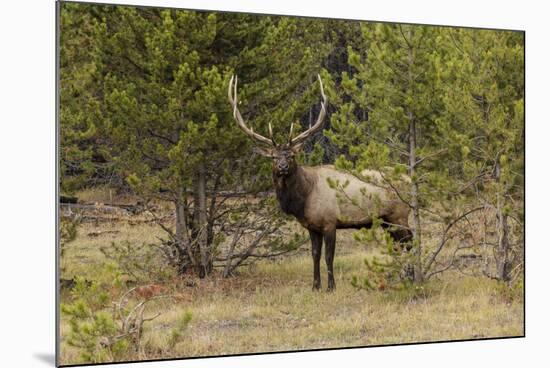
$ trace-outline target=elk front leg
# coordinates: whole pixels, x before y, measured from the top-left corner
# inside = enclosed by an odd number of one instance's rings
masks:
[[[335,284],[333,272],[333,264],[335,251],[336,231],[335,229],[330,229],[324,232],[325,250],[325,259],[327,267],[328,279],[328,286],[327,290],[332,292],[335,288]]]
[[[321,286],[320,269],[320,263],[322,243],[322,236],[321,234],[311,230],[309,230],[311,240],[312,248],[313,267],[314,273],[313,290],[319,290]]]

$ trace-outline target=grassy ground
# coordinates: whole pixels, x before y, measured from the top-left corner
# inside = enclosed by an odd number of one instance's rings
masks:
[[[475,278],[448,272],[428,283],[419,291],[361,291],[352,287],[350,281],[353,275],[360,275],[364,268],[363,259],[377,254],[377,249],[367,249],[352,240],[351,232],[341,230],[338,235],[335,265],[336,291],[332,293],[311,291],[312,267],[308,244],[293,256],[273,261],[262,261],[241,269],[238,277],[223,279],[217,276],[204,280],[175,279],[167,284],[179,297],[157,303],[154,308],[162,313],[158,318],[144,325],[141,355],[128,355],[124,359],[184,357],[355,346],[523,335],[523,306],[521,297],[509,297],[497,282],[484,278]],[[101,270],[106,261],[99,248],[124,239],[135,244],[156,240],[162,233],[155,225],[125,221],[81,224],[77,240],[67,245],[62,263],[65,279],[78,274],[92,280],[101,280],[104,275]],[[68,345],[66,339],[69,329],[67,317],[61,314],[61,363],[66,364],[83,363],[78,349]],[[170,331],[185,312],[192,312],[192,319],[183,336],[176,344],[170,343]],[[62,302],[70,301],[68,293],[62,293]],[[326,270],[322,268],[323,281],[326,288]]]

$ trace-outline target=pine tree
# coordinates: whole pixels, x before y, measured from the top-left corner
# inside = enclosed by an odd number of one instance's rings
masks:
[[[94,60],[93,77],[98,87],[82,98],[84,102],[95,101],[98,112],[90,118],[118,175],[124,178],[127,184],[148,203],[157,199],[168,200],[174,204],[176,223],[175,230],[162,226],[169,235],[181,273],[193,267],[203,277],[212,270],[216,248],[226,235],[215,230],[221,220],[229,220],[230,211],[223,207],[227,198],[220,198],[221,191],[256,192],[270,187],[269,162],[251,154],[251,143],[234,124],[227,98],[227,87],[230,76],[235,73],[241,76],[239,90],[245,116],[258,131],[265,130],[271,120],[277,139],[287,139],[288,129],[292,121],[306,121],[318,96],[313,79],[330,47],[323,41],[324,24],[309,19],[260,17],[175,10],[163,10],[128,7],[108,7],[98,14],[86,34],[93,40]],[[278,230],[277,221],[273,221],[270,232]],[[71,125],[63,128],[72,133]],[[262,201],[262,205],[273,205]]]
[[[444,94],[444,107],[448,115],[439,123],[463,132],[461,138],[447,143],[457,151],[461,150],[464,158],[462,168],[464,175],[476,179],[468,183],[467,189],[473,192],[481,205],[492,213],[490,227],[496,230],[497,239],[489,242],[495,253],[495,270],[485,272],[500,280],[509,280],[512,265],[521,265],[522,233],[523,222],[524,138],[524,57],[523,34],[516,32],[460,29],[446,31],[444,35],[449,52],[445,61],[448,81]],[[509,219],[513,219],[514,235],[510,229]]]
[[[93,29],[97,19],[104,11],[102,7],[78,4],[63,4],[61,8],[61,26],[62,30],[60,40],[60,127],[60,179],[61,191],[65,193],[71,193],[88,185],[94,185],[106,183],[112,173],[112,166],[98,134],[98,126],[100,122],[101,87],[97,76],[96,41],[93,36]]]
[[[514,206],[518,211],[522,205],[523,140],[522,49],[520,34],[505,32],[461,30],[457,31],[436,27],[377,24],[362,24],[362,38],[350,44],[347,51],[350,68],[333,77],[327,88],[330,98],[340,107],[331,117],[332,130],[326,134],[342,151],[335,165],[360,177],[365,169],[377,169],[398,198],[409,205],[412,213],[410,225],[413,235],[412,250],[415,282],[420,282],[454,266],[454,254],[445,266],[436,261],[452,238],[459,237],[461,223],[491,202],[496,212],[496,221],[499,231],[497,266],[501,275],[505,267],[509,232],[507,219]],[[439,225],[424,238],[423,219]],[[397,257],[390,244],[389,250],[396,264],[404,262],[402,256]],[[365,231],[358,237],[364,240],[373,239],[372,235]],[[411,183],[403,186],[403,174],[408,174]],[[512,216],[520,225],[522,215],[518,212]],[[459,243],[454,252],[471,247]],[[486,180],[488,172],[492,180]]]
[[[341,78],[341,91],[346,96],[338,112],[333,115],[332,122],[333,132],[329,133],[331,140],[341,147],[347,147],[347,152],[337,160],[337,166],[346,169],[353,169],[359,176],[364,169],[378,169],[395,190],[405,173],[411,178],[407,189],[402,186],[397,194],[401,200],[408,204],[413,214],[410,226],[413,234],[414,270],[414,281],[421,282],[425,274],[423,269],[421,211],[432,195],[426,184],[428,171],[425,160],[439,155],[439,149],[430,138],[434,130],[433,122],[437,114],[438,95],[433,64],[433,52],[438,30],[430,27],[378,24],[363,24],[361,30],[365,49],[360,50],[348,49],[349,61],[353,73],[343,72]]]

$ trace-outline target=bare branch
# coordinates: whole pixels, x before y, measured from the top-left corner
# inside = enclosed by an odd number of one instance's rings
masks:
[[[453,221],[449,223],[444,231],[441,239],[438,246],[432,255],[431,255],[423,269],[429,270],[436,258],[439,254],[443,248],[448,239],[448,233],[451,228],[462,219],[474,212],[484,209],[484,207],[477,207],[470,210],[457,217]]]
[[[401,201],[407,205],[408,207],[412,209],[413,207],[411,203],[405,199],[403,197],[397,188],[392,184],[390,180],[387,179],[384,175],[381,170],[378,170],[382,178],[390,187]]]

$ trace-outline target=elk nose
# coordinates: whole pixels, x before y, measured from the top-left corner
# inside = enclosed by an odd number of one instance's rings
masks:
[[[288,170],[288,163],[279,163],[279,170],[283,170],[282,171]]]

